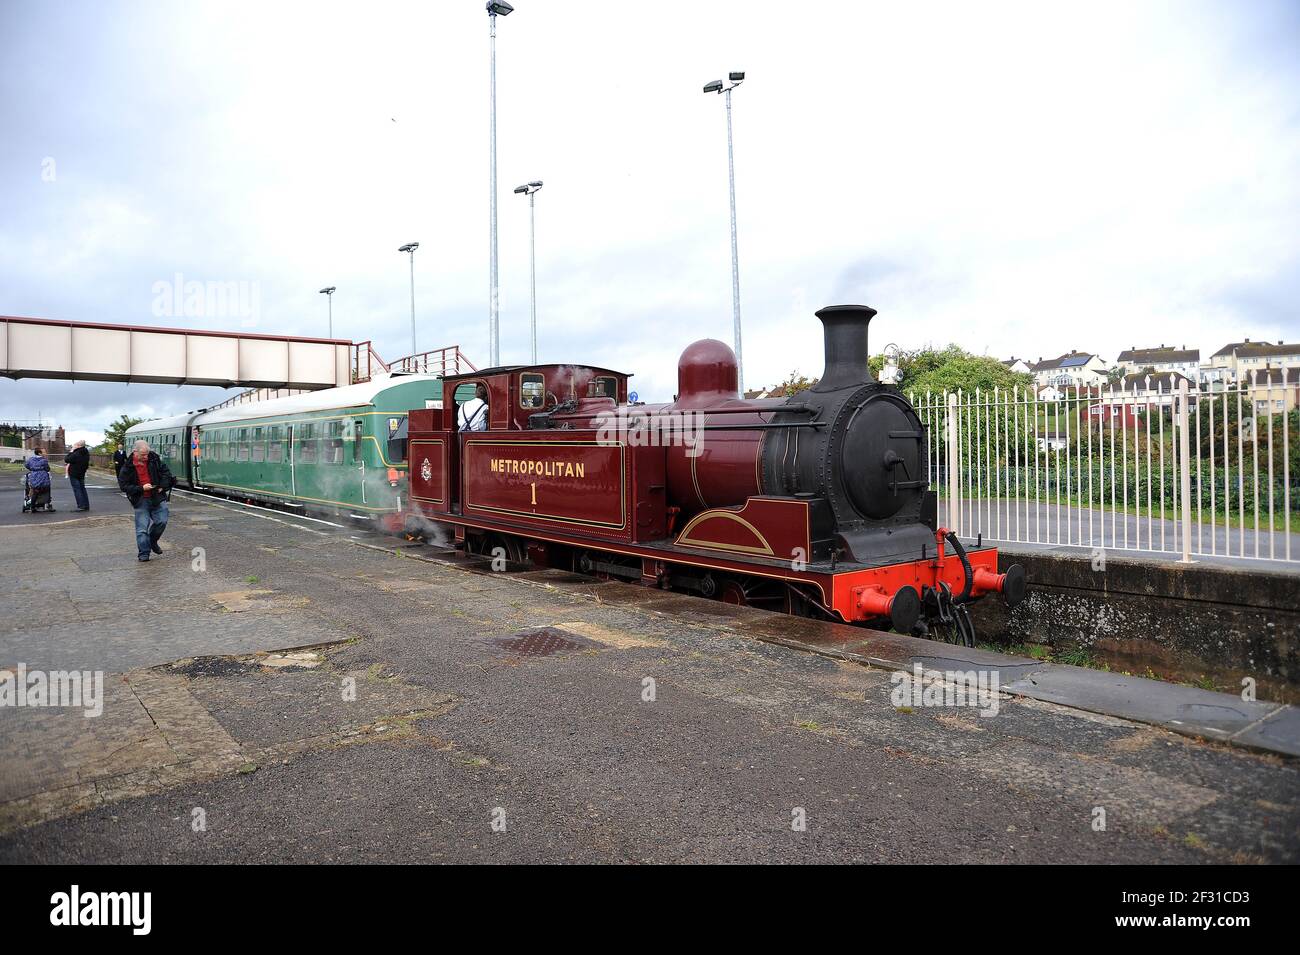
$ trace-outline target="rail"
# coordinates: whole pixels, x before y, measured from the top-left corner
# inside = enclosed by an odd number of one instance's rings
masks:
[[[390,368],[375,351],[370,340],[362,341],[352,345],[351,379],[354,384],[369,381],[376,374],[389,372]]]
[[[391,363],[389,370],[410,373],[435,374],[442,376],[454,375],[478,370],[464,355],[457,344],[400,358]]]

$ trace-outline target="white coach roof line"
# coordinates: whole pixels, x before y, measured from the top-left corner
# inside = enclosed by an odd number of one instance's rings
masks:
[[[441,380],[440,375],[404,374],[376,378],[364,383],[316,391],[275,399],[231,405],[209,412],[198,414],[192,413],[147,421],[133,427],[125,433],[130,437],[138,433],[182,427],[191,423],[200,427],[208,425],[369,405],[384,391],[402,385],[418,382],[436,383]],[[438,393],[430,396],[437,398],[442,396]]]
[[[184,414],[149,420],[130,427],[125,433],[129,439],[142,433],[166,430],[182,427],[190,422],[196,415],[195,411]]]
[[[372,404],[375,398],[383,392],[397,386],[417,382],[437,383],[441,380],[437,375],[401,375],[373,379],[368,382],[337,388],[317,391],[259,402],[232,405],[199,415],[192,423],[199,426],[251,419],[331,410]]]

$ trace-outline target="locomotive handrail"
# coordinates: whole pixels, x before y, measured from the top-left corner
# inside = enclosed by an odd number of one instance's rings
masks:
[[[820,409],[805,405],[791,405],[789,406],[778,406],[770,408],[728,408],[706,409],[677,409],[640,412],[649,417],[659,417],[682,413],[688,411],[695,414],[711,414],[715,415],[738,414],[761,414],[793,413],[816,414]]]
[[[830,422],[822,421],[812,421],[810,422],[800,422],[782,423],[764,422],[742,425],[704,425],[696,429],[705,431],[758,430],[788,429],[799,428],[826,428]]]

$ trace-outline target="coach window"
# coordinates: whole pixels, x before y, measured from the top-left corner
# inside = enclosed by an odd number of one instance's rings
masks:
[[[270,441],[267,452],[267,461],[270,463],[280,463],[283,459],[283,446],[282,442],[283,434],[283,427],[277,425],[268,428]]]
[[[545,378],[541,373],[520,373],[520,407],[524,409],[543,409],[545,398]]]
[[[329,425],[329,438],[326,443],[325,464],[342,464],[344,459],[343,443],[344,421],[332,421]]]
[[[303,464],[316,464],[318,459],[318,442],[316,438],[316,425],[312,423],[307,423],[301,426],[302,439],[300,446],[299,462]]]
[[[615,378],[607,376],[601,376],[593,379],[589,388],[589,397],[608,397],[617,400],[617,382]]]
[[[253,442],[251,448],[251,461],[256,462],[265,462],[265,449],[264,427],[255,427],[253,430]]]
[[[237,429],[237,436],[238,440],[237,449],[237,460],[241,462],[247,462],[249,459],[249,437],[247,428]]]
[[[396,428],[392,427],[393,419],[389,418],[390,430],[387,446],[387,455],[389,463],[399,463],[406,459],[408,435],[408,420],[406,416],[402,416],[397,421]]]
[[[364,420],[354,420],[352,429],[353,441],[353,462],[359,465],[362,461],[364,456]]]

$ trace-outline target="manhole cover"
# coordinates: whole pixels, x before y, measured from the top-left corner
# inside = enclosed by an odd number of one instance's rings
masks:
[[[492,641],[495,645],[514,655],[541,657],[583,649],[592,644],[558,628],[544,627],[520,631],[512,636],[496,638]]]

